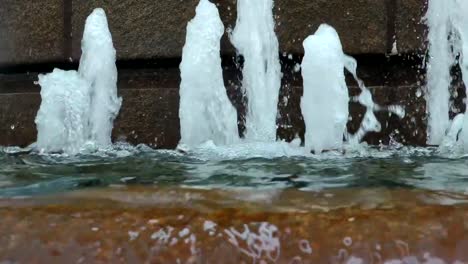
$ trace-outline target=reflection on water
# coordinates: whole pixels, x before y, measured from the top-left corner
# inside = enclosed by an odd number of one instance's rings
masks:
[[[340,188],[410,188],[465,193],[468,189],[468,157],[454,157],[438,154],[435,150],[418,148],[382,149],[368,148],[359,152],[352,152],[345,154],[330,153],[320,156],[295,156],[289,157],[273,156],[269,158],[248,158],[245,154],[240,155],[210,151],[187,153],[172,151],[156,151],[142,146],[134,147],[119,145],[108,151],[71,157],[60,155],[40,155],[13,148],[4,148],[0,153],[0,196],[22,196],[46,194],[84,188],[124,185],[184,186],[192,188],[213,189],[229,189],[242,188],[271,189],[275,190],[290,188],[306,191],[315,191]]]

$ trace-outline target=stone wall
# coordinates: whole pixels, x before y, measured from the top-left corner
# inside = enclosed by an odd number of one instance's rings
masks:
[[[36,0],[0,0],[0,65],[7,66],[19,64],[66,62],[71,58],[77,60],[80,55],[80,44],[85,18],[95,7],[102,7],[106,10],[120,60],[174,58],[180,57],[185,38],[186,23],[193,17],[198,0]],[[282,52],[299,54],[303,53],[302,42],[304,38],[313,33],[319,24],[328,23],[335,27],[341,36],[345,51],[351,54],[385,54],[391,50],[395,40],[403,53],[419,52],[424,41],[424,27],[420,24],[424,9],[425,0],[276,0],[275,12],[278,36]],[[226,28],[235,26],[236,12],[236,0],[213,0],[218,4],[221,16]],[[233,54],[234,50],[225,37],[223,44],[223,54]]]
[[[197,0],[34,0],[0,0],[0,145],[26,145],[35,141],[36,132],[34,124],[34,118],[40,103],[39,87],[34,84],[38,73],[51,71],[55,65],[69,69],[76,68],[80,55],[80,42],[86,17],[95,7],[103,7],[106,11],[119,58],[119,92],[124,98],[123,107],[114,129],[114,140],[120,139],[135,143],[144,143],[163,148],[173,148],[179,140],[178,96],[178,66],[185,39],[186,24],[194,16]],[[390,136],[407,144],[424,145],[425,139],[424,101],[422,96],[416,97],[424,80],[420,71],[421,57],[425,48],[425,26],[421,23],[425,10],[425,0],[276,0],[275,13],[281,54],[293,54],[292,59],[282,55],[284,77],[281,97],[290,95],[291,99],[287,104],[279,103],[281,117],[278,121],[280,138],[287,139],[303,135],[304,126],[298,105],[302,94],[300,74],[292,71],[294,64],[302,61],[302,40],[314,32],[320,23],[328,23],[335,27],[341,36],[345,51],[357,57],[360,67],[360,75],[372,89],[378,102],[385,104],[400,103],[407,106],[408,116],[402,121],[384,114],[378,114],[384,126],[384,132],[370,135],[367,139],[372,144],[389,143]],[[226,35],[222,43],[222,50],[228,94],[242,115],[244,110],[243,99],[238,86],[240,74],[233,63],[235,52]],[[211,0],[217,4],[226,27],[234,27],[236,16],[236,0]],[[350,131],[355,129],[363,109],[351,104],[351,111],[356,118],[349,124]],[[395,44],[400,52],[398,56],[388,57]]]

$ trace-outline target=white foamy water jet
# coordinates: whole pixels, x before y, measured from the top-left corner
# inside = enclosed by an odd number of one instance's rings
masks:
[[[117,70],[115,65],[116,57],[116,52],[114,48],[105,13],[102,9],[95,9],[86,21],[82,44],[83,53],[80,62],[79,71],[64,71],[56,69],[50,74],[39,76],[39,83],[41,87],[42,104],[36,118],[38,133],[36,148],[41,152],[63,152],[69,154],[75,154],[84,150],[85,146],[92,146],[104,148],[110,145],[113,122],[119,111],[121,104],[121,99],[117,97]]]
[[[237,120],[237,113],[226,93],[221,65],[220,50],[220,41],[225,29],[215,5],[207,0],[201,0],[196,10],[196,16],[188,23],[186,41],[183,51],[182,60],[180,67],[181,74],[180,97],[180,107],[179,112],[181,128],[181,139],[180,144],[190,147],[194,147],[210,140],[217,145],[235,144],[239,139]]]
[[[306,126],[305,141],[306,150],[312,150],[318,154],[325,150],[342,150],[345,134],[350,144],[356,144],[360,142],[367,132],[377,132],[381,130],[381,126],[375,116],[373,111],[389,111],[403,118],[404,110],[398,106],[382,107],[374,103],[370,92],[356,75],[357,63],[355,59],[344,54],[339,36],[334,28],[323,23],[313,35],[309,36],[304,42],[305,55],[301,66],[304,83],[304,92],[301,102],[301,108]],[[353,99],[363,105],[367,110],[359,130],[355,135],[347,135],[346,129],[349,113],[349,97],[344,72],[345,67],[353,75],[361,90],[361,94]]]
[[[113,123],[119,112],[123,100],[117,96],[117,80],[116,51],[114,47],[105,12],[100,8],[93,11],[86,21],[82,42],[82,55],[79,68],[79,74],[92,85],[91,94],[91,104],[89,120],[90,126],[90,140],[99,146],[104,147],[111,144],[111,136],[113,127]]]
[[[333,28],[327,25],[321,25],[314,34],[305,39],[303,44],[305,52],[301,67],[304,85],[304,91],[301,103],[301,108],[306,127],[305,140],[305,146],[308,150],[312,150],[316,153],[320,153],[326,149],[341,149],[343,144],[343,138],[346,131],[346,127],[349,113],[348,108],[349,100],[348,91],[345,80],[344,70],[346,58],[342,50],[342,46],[337,33]]]
[[[310,156],[310,153],[307,153],[304,148],[300,147],[300,140],[297,140],[290,143],[282,141],[270,142],[242,142],[238,144],[234,144],[225,146],[218,146],[209,141],[189,151],[195,156],[205,160],[228,160],[237,159],[260,158],[275,158],[282,157],[305,156]]]
[[[454,9],[457,11],[453,20],[454,29],[456,33],[455,45],[455,49],[459,55],[459,64],[462,74],[463,81],[465,85],[465,91],[468,96],[468,31],[468,1],[463,1],[457,0],[454,5]],[[463,126],[460,135],[459,140],[463,147],[465,152],[468,152],[468,107],[467,108],[463,117]],[[468,105],[467,102],[468,100],[465,99],[465,105]]]
[[[429,61],[427,67],[427,104],[429,120],[428,121],[428,144],[435,145],[446,145],[456,141],[468,152],[468,115],[464,114],[451,122],[449,118],[450,100],[450,88],[452,79],[450,72],[452,67],[458,63],[460,67],[465,85],[468,84],[468,61],[465,56],[468,56],[468,18],[466,14],[468,13],[468,1],[454,0],[445,1],[437,0],[430,0],[427,13],[425,18],[429,29],[428,39],[429,43]]]
[[[429,29],[428,37],[429,43],[429,58],[427,68],[427,96],[428,128],[428,144],[435,145],[439,145],[443,141],[446,131],[450,124],[449,115],[450,94],[449,91],[450,84],[452,79],[450,75],[450,69],[453,65],[455,59],[452,53],[450,41],[448,39],[452,30],[450,18],[450,14],[453,8],[453,1],[430,0],[429,3],[426,18]]]
[[[351,98],[353,102],[357,102],[366,107],[366,112],[362,121],[360,127],[357,132],[353,135],[347,133],[347,140],[351,145],[355,145],[360,143],[368,132],[381,132],[381,125],[375,116],[374,112],[386,111],[393,114],[397,116],[401,119],[406,116],[405,110],[402,106],[398,105],[383,106],[376,104],[373,100],[372,94],[367,88],[362,80],[358,78],[356,71],[357,71],[357,63],[355,59],[349,56],[348,64],[346,65],[346,69],[351,72],[361,91],[361,94],[355,97]]]
[[[88,139],[88,113],[90,105],[90,100],[89,93],[91,88],[89,83],[85,80],[75,71],[66,71],[55,69],[52,73],[45,75],[39,75],[39,83],[41,87],[41,92],[42,102],[35,121],[37,126],[38,133],[37,138],[37,146],[41,151],[48,152],[64,152],[72,154],[79,152]]]
[[[238,51],[244,57],[243,77],[242,86],[247,96],[248,102],[246,121],[246,131],[245,138],[249,141],[256,141],[271,142],[276,140],[276,122],[278,110],[278,100],[281,83],[281,68],[279,60],[279,46],[275,31],[275,22],[273,16],[273,0],[238,0],[237,5],[238,15],[236,25],[231,35],[231,41]]]
[[[458,114],[458,115],[454,117],[454,119],[450,121],[450,124],[448,129],[443,138],[443,139],[438,148],[439,153],[444,154],[459,154],[460,151],[463,152],[459,145],[457,144],[460,133],[462,130],[464,126],[465,120],[465,114]]]

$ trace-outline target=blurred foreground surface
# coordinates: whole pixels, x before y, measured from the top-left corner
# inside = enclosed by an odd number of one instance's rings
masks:
[[[402,189],[366,188],[350,188],[327,191],[305,192],[294,189],[273,190],[229,189],[208,190],[187,188],[135,187],[115,185],[107,188],[89,189],[38,198],[6,198],[0,201],[0,263],[468,263],[468,215],[467,196],[457,193]]]

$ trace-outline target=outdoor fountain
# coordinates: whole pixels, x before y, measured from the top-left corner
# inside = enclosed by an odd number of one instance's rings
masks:
[[[280,56],[281,32],[302,7],[284,11],[293,1],[237,0],[237,20],[233,29],[223,23],[234,22],[229,3],[199,0],[194,15],[183,9],[187,3],[167,3],[169,7],[177,6],[187,16],[182,25],[186,33],[180,61],[166,57],[147,67],[134,53],[121,56],[120,94],[128,100],[113,134],[113,124],[123,103],[117,94],[116,52],[109,27],[113,30],[117,48],[126,54],[123,35],[139,36],[141,31],[126,27],[141,18],[132,16],[128,23],[118,24],[114,18],[128,5],[139,5],[140,1],[123,1],[109,6],[110,26],[103,9],[96,9],[86,20],[82,42],[82,54],[77,71],[54,70],[39,77],[42,101],[36,118],[37,142],[32,148],[0,147],[0,246],[0,263],[383,263],[468,263],[468,225],[468,185],[467,181],[468,115],[464,109],[456,109],[453,72],[460,69],[463,83],[468,85],[468,17],[468,3],[464,0],[430,0],[425,20],[429,27],[426,102],[413,93],[421,84],[398,83],[395,90],[388,76],[371,76],[378,64],[407,67],[404,42],[396,36],[383,48],[393,56],[355,54],[347,45],[346,27],[330,18],[330,24],[315,25],[311,18],[308,32],[286,44],[302,43],[303,50],[288,50]],[[414,108],[427,102],[429,147],[404,146],[389,134],[423,119]],[[178,148],[161,150],[142,144],[136,146],[125,142],[129,133],[139,143],[138,133],[124,122],[136,118],[137,124],[148,130],[151,143],[170,137]],[[157,9],[153,14],[150,7],[165,2],[141,0],[147,9],[137,9],[139,15],[168,19],[171,24],[179,14]],[[292,113],[301,117],[286,123],[301,133],[290,133],[287,141],[282,141],[283,116]],[[363,143],[372,132],[383,132],[392,142],[374,145]],[[78,0],[73,7],[73,24],[92,6],[81,7]],[[327,7],[328,1],[294,1],[308,7]],[[181,133],[168,135],[160,126],[163,121]],[[221,48],[230,44],[238,53],[227,56]],[[237,87],[226,87],[225,83],[234,86],[240,83],[244,94],[231,95]],[[25,100],[33,106],[36,99],[32,91]],[[370,1],[380,13],[384,2]],[[245,120],[239,118],[236,108],[246,110]],[[345,24],[356,18],[351,7]],[[167,44],[182,48],[183,38],[171,43]],[[171,28],[171,37],[184,34]],[[341,7],[350,3],[328,0]],[[7,124],[11,131],[20,130],[19,126]],[[22,74],[14,72],[7,77],[13,79]],[[239,133],[244,121],[245,133]]]
[[[180,117],[181,137],[180,146],[197,147],[209,142],[217,146],[230,146],[238,144],[263,143],[267,145],[276,142],[279,91],[282,75],[279,59],[278,40],[275,33],[274,4],[272,0],[251,1],[241,0],[237,2],[238,15],[235,27],[229,33],[230,39],[242,60],[242,87],[247,99],[245,122],[246,128],[244,139],[239,138],[236,111],[226,94],[221,66],[220,43],[224,28],[216,6],[207,0],[201,0],[197,8],[196,16],[188,23],[186,41],[182,56],[180,94]],[[116,52],[114,48],[105,13],[102,9],[97,9],[87,18],[82,41],[82,54],[78,72],[57,70],[47,75],[40,75],[39,82],[42,88],[42,104],[36,119],[38,134],[36,148],[42,152],[63,152],[73,154],[80,152],[85,145],[100,147],[110,146],[113,123],[118,113],[122,102],[117,96],[117,83]],[[304,93],[301,103],[301,110],[306,127],[305,138],[305,153],[312,151],[318,154],[325,150],[341,150],[344,143],[352,145],[359,144],[368,132],[380,132],[381,126],[374,113],[378,111],[388,111],[402,118],[406,113],[400,105],[383,107],[374,103],[372,95],[356,74],[357,64],[356,60],[344,54],[338,34],[333,27],[324,24],[304,41],[304,58],[302,64],[302,75],[304,83]],[[467,33],[464,26],[467,22],[463,12],[468,9],[468,3],[454,0],[446,3],[430,0],[426,18],[429,29],[429,53],[427,78],[428,144],[449,147],[457,142],[467,150],[468,116],[460,112],[454,121],[449,120],[451,75],[450,70],[456,63],[461,70],[463,81],[467,83],[468,65],[464,56],[468,49],[466,43]],[[346,127],[349,116],[348,104],[351,100],[367,107],[360,127],[354,135],[349,134]],[[360,95],[349,98],[344,75],[344,68],[351,73],[361,89]],[[297,148],[297,142],[293,142],[292,148]]]
[[[343,53],[339,36],[333,27],[324,24],[311,36],[304,41],[305,55],[302,65],[302,73],[304,81],[304,94],[301,104],[302,112],[306,125],[305,153],[312,151],[319,155],[323,150],[341,150],[345,135],[353,145],[359,144],[367,132],[379,132],[381,127],[375,116],[373,111],[388,110],[397,114],[401,119],[404,115],[404,111],[401,107],[395,106],[384,108],[375,104],[370,93],[356,74],[357,62]],[[180,107],[181,129],[181,145],[198,146],[209,141],[219,146],[239,143],[235,110],[226,95],[221,68],[220,51],[220,40],[224,29],[216,7],[207,1],[200,1],[195,17],[187,26],[187,37],[180,68],[182,81],[180,86],[181,102]],[[278,55],[278,43],[274,30],[274,23],[272,11],[273,1],[246,1],[238,1],[239,13],[235,28],[231,35],[231,40],[245,60],[243,70],[243,79],[242,84],[248,99],[245,142],[266,142],[259,148],[266,148],[276,141],[276,118],[278,111],[279,88],[282,74],[280,70]],[[346,128],[348,117],[349,97],[344,75],[345,68],[353,74],[362,91],[360,95],[353,99],[367,108],[361,127],[355,135],[347,135]]]

